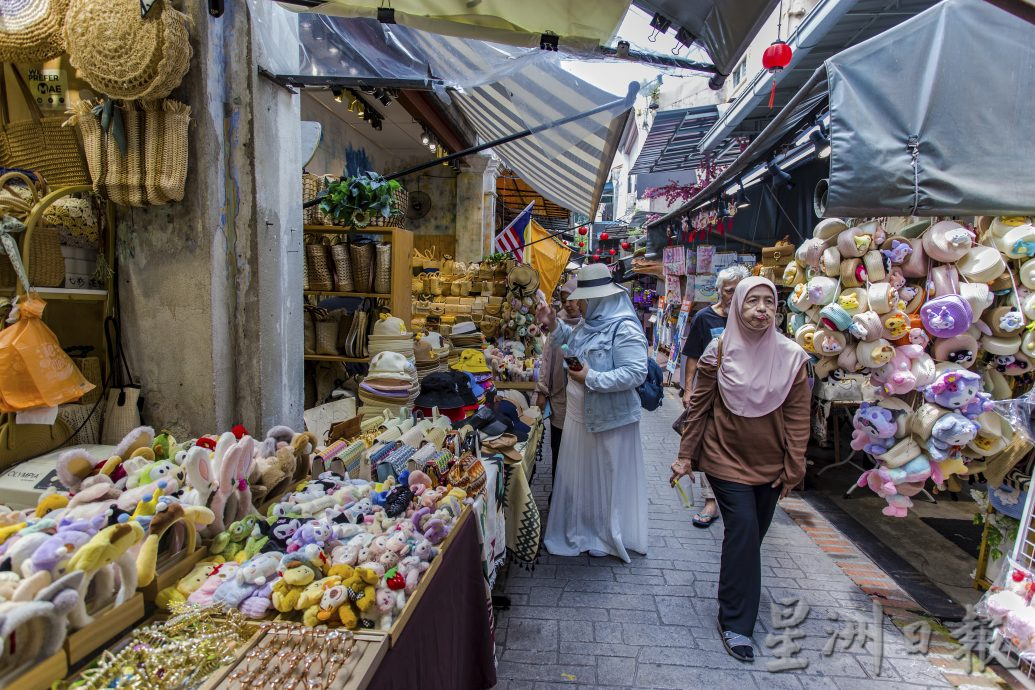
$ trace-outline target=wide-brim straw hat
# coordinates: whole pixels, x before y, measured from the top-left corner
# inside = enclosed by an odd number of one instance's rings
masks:
[[[58,56],[64,51],[63,26],[70,0],[6,0],[0,18],[0,62],[4,63],[37,64]]]
[[[530,296],[534,295],[538,289],[540,281],[538,272],[531,266],[527,264],[518,264],[507,274],[507,286],[511,292],[521,297]]]
[[[575,300],[588,299],[604,297],[625,292],[626,291],[614,282],[610,269],[604,264],[597,263],[585,266],[580,269],[577,275],[576,289],[569,295],[568,299]]]

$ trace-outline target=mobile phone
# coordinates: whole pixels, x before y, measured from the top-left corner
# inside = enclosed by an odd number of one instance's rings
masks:
[[[581,361],[577,357],[571,356],[573,357],[565,357],[564,360],[567,366],[570,371],[580,371],[583,367]]]

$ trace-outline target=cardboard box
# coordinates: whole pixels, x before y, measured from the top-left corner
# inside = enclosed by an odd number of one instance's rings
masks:
[[[72,448],[62,448],[48,454],[24,461],[5,470],[0,475],[0,503],[16,510],[21,510],[35,507],[41,495],[50,487],[65,490],[57,476],[56,464],[59,456]],[[114,450],[114,446],[100,445],[72,446],[73,448],[81,448],[97,458],[107,458]]]

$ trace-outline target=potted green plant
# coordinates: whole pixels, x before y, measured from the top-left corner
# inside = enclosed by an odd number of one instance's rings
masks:
[[[320,209],[338,224],[362,228],[372,224],[377,225],[387,225],[389,220],[401,216],[404,212],[401,201],[402,185],[396,180],[389,180],[374,172],[367,172],[360,175],[330,182],[320,194]]]

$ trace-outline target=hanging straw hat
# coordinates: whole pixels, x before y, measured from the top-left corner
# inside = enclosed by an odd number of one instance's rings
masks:
[[[64,51],[64,42],[62,32],[69,0],[4,0],[3,9],[0,13],[0,62],[37,64],[59,55]]]
[[[519,297],[525,297],[534,295],[538,289],[540,280],[538,272],[531,266],[527,264],[518,264],[507,274],[507,284],[510,291]]]
[[[158,0],[146,18],[141,18],[138,0],[70,0],[64,30],[65,44],[72,66],[93,88],[110,97],[129,100],[165,98],[180,84],[189,67],[191,52],[188,33],[189,17],[173,8],[168,0]]]

